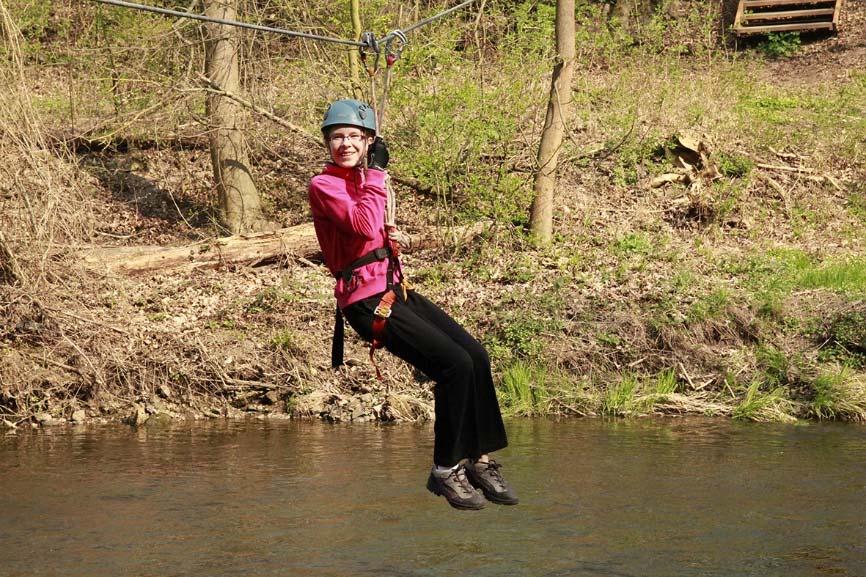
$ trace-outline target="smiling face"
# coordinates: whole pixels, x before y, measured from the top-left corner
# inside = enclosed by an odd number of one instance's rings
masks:
[[[367,153],[367,148],[374,138],[362,129],[354,126],[337,126],[328,133],[326,139],[332,161],[338,166],[345,168],[353,168],[360,165]]]

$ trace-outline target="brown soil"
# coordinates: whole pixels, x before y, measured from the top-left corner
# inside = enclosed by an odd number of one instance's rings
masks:
[[[791,57],[770,62],[766,70],[769,77],[780,84],[796,84],[844,81],[850,78],[852,74],[863,73],[866,68],[866,0],[845,0],[841,11],[838,34],[829,35],[825,33],[807,34],[802,35],[803,44],[800,50]]]

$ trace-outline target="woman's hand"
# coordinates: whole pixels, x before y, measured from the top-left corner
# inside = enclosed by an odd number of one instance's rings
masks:
[[[410,251],[412,246],[412,240],[410,236],[406,233],[396,228],[394,228],[388,232],[388,236],[390,240],[399,244],[402,250]]]
[[[368,168],[382,171],[386,170],[389,160],[389,154],[386,143],[382,137],[377,136],[369,147],[368,154]]]

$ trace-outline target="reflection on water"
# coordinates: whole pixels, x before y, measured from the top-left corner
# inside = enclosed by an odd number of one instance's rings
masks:
[[[218,576],[239,575],[384,576],[472,575],[581,576],[866,576],[866,428],[852,424],[755,425],[716,420],[515,420],[508,423],[511,446],[500,455],[522,501],[518,507],[491,506],[480,512],[455,511],[423,489],[432,450],[432,426],[330,425],[319,423],[273,422],[171,424],[141,428],[107,427],[57,430],[0,437],[0,576]]]

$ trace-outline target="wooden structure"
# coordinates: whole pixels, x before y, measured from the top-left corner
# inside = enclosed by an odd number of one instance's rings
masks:
[[[779,32],[801,32],[825,30],[836,32],[843,0],[739,0],[732,31],[738,36]]]

